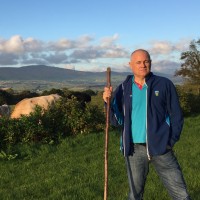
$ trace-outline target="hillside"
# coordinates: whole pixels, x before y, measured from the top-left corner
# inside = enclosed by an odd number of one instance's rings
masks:
[[[49,87],[60,88],[64,87],[73,88],[87,88],[96,89],[101,88],[105,85],[106,79],[106,72],[94,72],[78,71],[67,69],[61,68],[42,65],[29,65],[31,66],[15,67],[0,67],[0,87],[10,87],[14,89],[30,89],[30,90],[38,88],[43,89],[41,90],[48,89]],[[115,86],[124,80],[128,74],[131,74],[131,72],[112,72],[111,77],[112,85]],[[180,84],[182,80],[178,77],[174,77],[173,75],[167,74],[155,73],[155,74],[166,77],[173,81],[176,84]]]
[[[44,200],[48,199],[87,200],[93,199],[98,200],[103,200],[104,172],[104,133],[95,133],[87,135],[82,134],[64,139],[59,145],[45,144],[33,144],[29,145],[25,144],[21,144],[12,151],[13,156],[17,154],[17,158],[11,160],[1,159],[1,167],[0,174],[1,180],[0,195],[2,200],[11,199],[19,200],[26,199],[37,199]],[[185,125],[181,136],[181,140],[175,145],[174,150],[183,169],[185,179],[187,183],[189,192],[193,200],[198,200],[200,196],[199,190],[200,186],[200,177],[199,168],[200,164],[199,153],[199,148],[200,116],[190,117],[185,119]],[[126,171],[124,165],[124,159],[119,149],[120,133],[111,131],[109,135],[109,199],[113,199],[118,200],[127,199],[128,187]],[[146,189],[144,195],[144,200],[166,200],[170,199],[154,168],[150,168],[149,174],[145,185]],[[12,156],[10,152],[7,156]]]
[[[78,71],[56,67],[47,66],[43,65],[29,65],[31,66],[15,67],[0,67],[0,80],[44,80],[53,81],[58,80],[56,81],[69,80],[88,80],[88,78],[92,80],[95,79],[105,79],[105,72],[94,72]],[[112,72],[112,77],[115,81],[116,78],[125,77],[129,74],[131,73],[127,72]],[[168,78],[175,81],[176,82],[181,79],[176,78],[172,75],[169,74],[155,73],[156,74],[167,77]]]
[[[59,81],[66,80],[78,80],[83,79],[88,80],[88,78],[93,79],[101,79],[105,77],[105,73],[103,72],[90,72],[78,71],[67,69],[42,65],[32,65],[30,66],[26,66],[17,68],[15,67],[4,67],[0,68],[0,80],[46,80],[51,81],[55,80]],[[120,76],[126,75],[129,73],[122,73],[112,72],[112,75],[121,77]]]

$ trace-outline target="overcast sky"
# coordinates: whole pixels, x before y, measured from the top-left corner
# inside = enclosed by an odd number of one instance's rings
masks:
[[[173,74],[176,69],[180,67],[181,62],[180,57],[181,52],[188,50],[189,45],[192,40],[200,39],[200,0],[170,0],[166,1],[162,0],[59,0],[0,0],[1,9],[0,14],[0,67],[17,67],[35,64],[44,64],[50,66],[62,67],[85,71],[104,71],[108,66],[117,71],[129,71],[128,63],[131,52],[138,48],[143,48],[149,51],[152,57],[153,63],[152,70],[154,71]]]

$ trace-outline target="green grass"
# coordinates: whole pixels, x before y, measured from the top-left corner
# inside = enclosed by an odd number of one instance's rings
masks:
[[[0,173],[0,200],[29,200],[33,199],[66,200],[102,200],[104,187],[104,133],[93,134],[68,138],[58,145],[41,145],[37,144],[29,145],[17,145],[14,153],[18,154],[17,158],[10,160],[1,159],[0,164],[1,168]],[[200,175],[199,171],[200,161],[200,141],[199,137],[200,129],[200,116],[187,118],[185,121],[184,129],[180,140],[175,147],[175,152],[181,165],[188,188],[189,192],[194,200],[200,199]],[[123,157],[119,150],[119,133],[111,132],[109,136],[109,167],[108,200],[122,200],[127,199],[128,190],[128,186],[124,161]],[[152,167],[151,166],[145,189],[144,200],[168,200],[170,199],[166,191]]]

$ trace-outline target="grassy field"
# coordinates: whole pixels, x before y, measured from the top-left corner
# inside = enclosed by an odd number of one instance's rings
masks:
[[[97,134],[93,134],[68,138],[58,145],[41,145],[37,144],[29,145],[17,145],[14,153],[19,155],[14,159],[9,160],[1,159],[0,162],[1,169],[0,172],[0,200],[38,200],[42,199],[55,200],[103,200],[104,174],[104,132]],[[196,200],[200,200],[200,139],[199,135],[200,131],[200,116],[186,118],[183,133],[180,140],[175,147],[175,152],[181,165],[192,199]],[[127,199],[128,190],[128,186],[124,161],[123,157],[119,150],[119,134],[116,132],[111,132],[109,136],[109,177],[108,200],[122,200]],[[152,167],[151,167],[146,185],[144,197],[145,200],[168,200],[170,199],[167,193]]]

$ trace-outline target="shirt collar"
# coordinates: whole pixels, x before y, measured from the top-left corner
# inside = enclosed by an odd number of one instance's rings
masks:
[[[135,81],[133,81],[137,86],[140,90],[142,90],[143,86]]]

